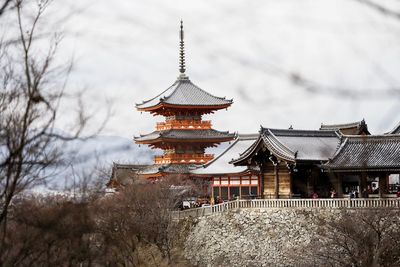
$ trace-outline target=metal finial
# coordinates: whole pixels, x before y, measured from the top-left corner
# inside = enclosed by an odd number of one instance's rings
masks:
[[[184,43],[184,35],[183,26],[183,22],[181,19],[180,24],[180,56],[179,63],[180,67],[179,70],[181,74],[184,74],[186,69],[185,68],[185,60]]]

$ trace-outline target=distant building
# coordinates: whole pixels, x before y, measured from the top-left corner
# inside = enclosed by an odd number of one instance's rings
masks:
[[[227,149],[211,161],[190,172],[191,177],[199,179],[208,179],[210,182],[211,195],[215,200],[218,196],[223,199],[234,199],[235,197],[246,198],[255,197],[261,195],[261,178],[259,166],[235,166],[229,162],[235,158],[239,157],[241,153],[253,144],[258,139],[258,134],[242,135],[239,134]]]

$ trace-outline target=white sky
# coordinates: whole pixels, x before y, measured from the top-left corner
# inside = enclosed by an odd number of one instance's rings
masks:
[[[321,123],[342,123],[356,121],[365,118],[372,133],[388,132],[400,119],[400,94],[385,95],[377,94],[366,98],[354,99],[335,93],[334,89],[321,93],[311,93],[289,81],[284,73],[298,73],[325,88],[352,88],[361,95],[368,89],[400,88],[400,21],[386,17],[354,0],[206,0],[200,1],[178,0],[160,0],[132,1],[120,0],[74,1],[55,3],[55,8],[63,8],[66,3],[83,9],[62,25],[66,35],[61,56],[66,58],[74,53],[76,67],[71,77],[70,88],[87,88],[85,102],[94,115],[92,126],[98,124],[107,109],[105,99],[113,99],[113,115],[110,119],[104,133],[128,137],[153,131],[156,120],[163,120],[134,110],[134,104],[153,97],[171,85],[178,75],[178,52],[179,20],[184,19],[187,73],[193,82],[212,94],[235,99],[233,106],[226,111],[219,111],[211,117],[216,129],[244,132],[258,132],[260,124],[267,127],[286,128],[292,125],[296,128],[318,128]],[[71,113],[64,112],[63,122]]]

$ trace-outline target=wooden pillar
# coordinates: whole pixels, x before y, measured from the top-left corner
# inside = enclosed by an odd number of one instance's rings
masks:
[[[228,193],[228,197],[227,195],[228,200],[232,200],[230,198],[230,177],[229,176],[227,177],[228,181],[228,186],[226,187],[228,187],[227,191]]]
[[[367,189],[367,176],[366,172],[361,172],[360,181],[360,193],[363,192],[364,189]]]
[[[338,198],[343,197],[342,180],[342,175],[341,173],[337,173],[331,172],[332,173],[328,173],[329,177],[335,191],[336,191],[337,195]]]
[[[387,188],[388,190],[387,186],[388,184],[387,182],[388,176],[385,172],[384,174],[379,174],[379,197],[383,197],[383,195],[387,193]]]
[[[279,197],[279,166],[278,164],[274,164],[275,180],[274,178],[275,190],[274,195],[277,200]]]
[[[259,183],[258,185],[260,189],[260,193],[259,194],[261,198],[264,198],[265,197],[264,192],[265,188],[264,187],[265,184],[264,183],[265,176],[264,178],[264,170],[265,172],[264,164],[261,164],[260,167],[260,174]]]
[[[289,173],[289,198],[292,198],[293,194],[293,175],[291,170]]]
[[[307,170],[306,169],[303,173],[303,174],[306,178],[307,188],[307,193],[306,191],[307,196],[305,197],[310,197],[314,191],[314,183],[312,174]]]
[[[339,198],[343,197],[343,182],[342,184],[343,179],[343,175],[342,174],[338,174],[336,175],[337,179],[337,186],[336,190]]]

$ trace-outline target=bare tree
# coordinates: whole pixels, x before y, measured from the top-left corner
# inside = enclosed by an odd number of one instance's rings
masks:
[[[2,230],[0,246],[0,252],[5,242],[7,218],[10,206],[14,197],[28,187],[42,182],[53,174],[59,164],[65,164],[62,150],[57,143],[73,140],[80,136],[87,123],[88,119],[80,98],[76,99],[79,104],[71,134],[62,134],[53,129],[58,118],[60,102],[64,99],[67,80],[72,67],[72,63],[59,65],[55,61],[58,46],[61,40],[60,35],[56,34],[50,38],[41,38],[39,43],[35,37],[51,0],[32,1],[28,0],[12,0],[13,9],[8,15],[14,14],[16,18],[19,37],[17,42],[4,42],[0,43],[0,159],[0,226]],[[44,43],[48,39],[48,46]]]
[[[387,16],[400,20],[400,12],[394,9],[387,7],[384,5],[383,5],[381,1],[365,0],[354,0],[361,3],[386,16]]]
[[[304,247],[300,247],[300,251],[294,251],[293,257],[300,266],[319,266],[380,267],[399,266],[400,262],[400,252],[398,248],[400,244],[400,231],[398,227],[399,221],[398,210],[394,209],[367,209],[365,210],[344,210],[336,217],[319,219],[317,233],[313,238],[312,242]]]
[[[96,248],[96,236],[94,232],[95,226],[90,210],[90,205],[86,202],[72,202],[68,198],[61,196],[54,197],[39,197],[22,199],[16,206],[10,219],[9,226],[10,231],[7,234],[6,239],[8,240],[2,248],[2,252],[0,256],[2,266],[76,266],[80,265],[90,266],[99,256],[97,253],[101,252]]]
[[[112,266],[141,266],[144,264],[143,259],[150,259],[152,263],[150,265],[155,266],[163,259],[170,263],[172,257],[172,253],[179,231],[179,225],[172,220],[171,212],[177,205],[180,200],[180,194],[167,180],[154,183],[137,184],[125,187],[115,195],[111,197],[103,199],[97,203],[97,221],[98,230],[106,240],[104,243],[106,246],[105,250],[112,262]]]
[[[9,6],[11,4],[12,0],[2,0],[4,1],[0,2],[0,16],[4,13]]]

